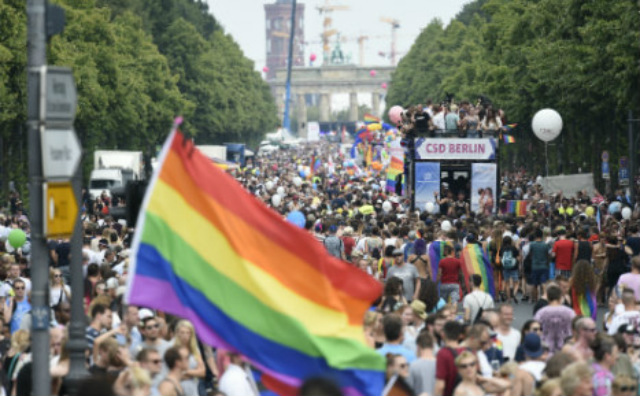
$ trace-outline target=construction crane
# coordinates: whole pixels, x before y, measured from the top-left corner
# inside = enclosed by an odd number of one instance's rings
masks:
[[[349,8],[348,6],[338,5],[330,5],[329,0],[325,0],[325,5],[316,7],[320,15],[325,14],[325,17],[323,23],[323,32],[321,36],[323,47],[323,64],[328,64],[330,57],[330,48],[329,41],[330,37],[336,34],[337,30],[331,28],[332,22],[332,18],[329,16],[331,12],[335,11],[348,10]]]
[[[400,24],[398,20],[390,18],[381,17],[380,20],[382,22],[391,24],[391,32],[392,36],[391,43],[391,55],[390,53],[391,61],[391,65],[394,66],[396,65],[396,49],[397,29],[400,28]]]

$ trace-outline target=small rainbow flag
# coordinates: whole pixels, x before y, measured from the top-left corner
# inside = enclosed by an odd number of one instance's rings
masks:
[[[313,170],[314,175],[318,170],[321,167],[322,163],[320,159],[321,158],[316,158],[313,164],[312,168]]]
[[[478,244],[470,243],[462,250],[463,272],[467,289],[467,290],[471,290],[472,288],[469,282],[470,275],[477,274],[482,276],[482,286],[485,292],[495,297],[495,287],[492,267],[487,253]]]
[[[525,217],[527,214],[527,206],[528,204],[526,200],[507,200],[501,211],[504,214],[513,214],[518,217]]]
[[[366,345],[363,333],[363,316],[382,291],[380,284],[362,271],[331,256],[310,234],[290,223],[256,199],[231,177],[215,166],[178,131],[177,124],[166,142],[144,200],[135,234],[126,297],[127,303],[161,310],[190,320],[204,343],[243,355],[253,366],[263,372],[263,382],[278,395],[293,395],[305,379],[314,376],[330,377],[340,385],[344,394],[360,396],[379,396],[384,386],[385,359]]]
[[[505,131],[510,131],[516,128],[518,124],[516,123],[512,123],[514,124],[508,124],[503,126],[502,129]]]
[[[503,139],[504,143],[509,144],[514,143],[516,142],[515,137],[514,137],[511,135],[503,134]]]
[[[364,117],[364,123],[368,125],[368,124],[381,123],[381,119],[370,114],[365,114]]]
[[[576,315],[581,315],[587,317],[591,317],[594,321],[597,320],[597,306],[596,301],[595,294],[586,289],[586,293],[578,295],[574,288],[572,290],[572,294],[573,308]]]

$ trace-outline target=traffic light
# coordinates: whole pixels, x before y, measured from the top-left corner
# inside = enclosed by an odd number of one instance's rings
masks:
[[[147,181],[129,181],[125,187],[119,187],[111,189],[110,191],[112,199],[112,206],[110,209],[110,215],[115,219],[125,219],[127,223],[127,227],[135,227],[138,216],[146,190],[148,183]]]

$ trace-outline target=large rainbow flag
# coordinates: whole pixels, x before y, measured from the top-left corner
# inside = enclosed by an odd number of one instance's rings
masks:
[[[240,353],[264,374],[263,381],[279,395],[292,395],[305,379],[314,376],[326,376],[338,382],[345,395],[379,396],[384,386],[384,358],[365,345],[362,325],[364,314],[382,291],[379,283],[358,269],[332,257],[311,235],[289,223],[246,191],[231,177],[216,167],[177,131],[177,125],[166,142],[156,171],[147,190],[134,239],[126,299],[131,304],[158,309],[191,320],[200,338],[207,344]]]
[[[462,268],[463,270],[466,286],[469,291],[472,289],[469,280],[470,275],[477,274],[482,276],[482,286],[485,292],[495,297],[495,287],[493,275],[493,270],[487,254],[480,245],[473,243],[468,243],[462,251],[461,257],[463,264]]]
[[[583,294],[578,295],[574,289],[572,289],[572,300],[574,312],[578,315],[590,317],[595,321],[597,320],[597,306],[595,294],[588,290]]]

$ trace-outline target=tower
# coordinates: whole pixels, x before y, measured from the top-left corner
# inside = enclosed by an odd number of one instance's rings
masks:
[[[266,66],[268,67],[267,78],[269,80],[275,78],[276,69],[286,67],[288,55],[288,47],[291,25],[290,27],[292,0],[276,0],[275,4],[264,4],[266,23]],[[295,32],[293,50],[293,66],[304,66],[304,48],[302,43],[304,43],[304,4],[298,2],[296,7],[295,24]]]

